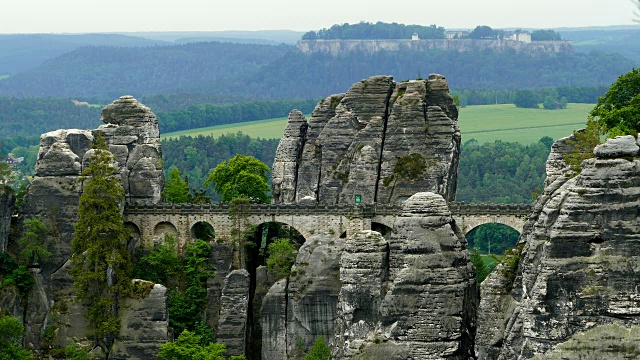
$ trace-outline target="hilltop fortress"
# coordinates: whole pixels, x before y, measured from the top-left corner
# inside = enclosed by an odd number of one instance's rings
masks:
[[[324,52],[335,56],[357,51],[367,53],[373,53],[381,51],[390,51],[411,50],[418,51],[439,50],[446,51],[450,50],[461,51],[484,50],[489,49],[494,51],[505,52],[510,50],[531,55],[537,55],[545,53],[573,53],[573,42],[569,40],[551,41],[538,41],[526,42],[507,39],[427,39],[423,40],[399,39],[361,40],[353,39],[347,40],[302,40],[297,43],[298,49],[304,53],[311,53]]]

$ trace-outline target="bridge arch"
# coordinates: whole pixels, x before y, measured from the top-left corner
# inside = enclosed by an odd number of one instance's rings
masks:
[[[140,228],[136,223],[129,221],[124,222],[124,226],[129,230],[130,234],[130,238],[129,238],[127,246],[130,252],[133,253],[136,248],[141,244],[142,236]]]
[[[209,221],[203,220],[201,221],[196,221],[191,224],[190,229],[189,235],[191,240],[199,239],[207,241],[213,240],[215,237],[215,231],[213,225]]]
[[[161,242],[165,235],[170,234],[179,238],[179,234],[178,230],[174,224],[168,221],[161,221],[156,224],[153,228],[153,239],[154,243]]]
[[[459,227],[463,232],[466,235],[473,230],[478,227],[485,224],[496,223],[505,225],[510,227],[521,233],[522,233],[526,219],[522,216],[486,215],[454,215],[454,219]]]

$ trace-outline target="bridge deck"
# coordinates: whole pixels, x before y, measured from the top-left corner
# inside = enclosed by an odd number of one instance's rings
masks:
[[[249,215],[267,214],[282,215],[342,214],[349,214],[369,216],[378,215],[397,215],[401,213],[402,205],[373,204],[351,205],[330,205],[270,204],[250,204],[245,211]],[[162,204],[154,205],[128,205],[125,210],[125,214],[164,214],[168,213],[181,214],[229,214],[229,204]],[[500,215],[523,216],[529,215],[532,210],[532,204],[469,204],[452,202],[448,205],[453,215]]]

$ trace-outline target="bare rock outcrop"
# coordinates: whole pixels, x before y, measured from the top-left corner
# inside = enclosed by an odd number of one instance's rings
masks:
[[[142,289],[142,293],[132,299],[126,299],[120,310],[121,328],[118,338],[113,347],[113,359],[147,359],[156,358],[162,344],[166,343],[168,339],[168,312],[167,305],[169,292],[165,286],[137,279],[133,281]]]
[[[262,339],[262,360],[288,358],[297,359],[302,357],[313,344],[317,337],[322,336],[326,342],[333,338],[337,311],[338,296],[340,291],[340,255],[345,244],[344,240],[325,236],[311,236],[300,248],[289,280],[281,280],[275,283],[264,298],[261,311]]]
[[[305,353],[317,337],[322,336],[331,347],[336,359],[465,359],[473,356],[473,342],[475,334],[475,309],[477,305],[477,287],[464,236],[456,225],[446,202],[442,196],[432,193],[419,193],[406,200],[402,214],[396,218],[393,232],[387,240],[379,232],[362,230],[346,240],[318,236],[310,238],[300,249],[289,281],[283,279],[272,286],[262,303],[262,359],[296,358]]]
[[[634,347],[623,345],[632,343],[640,325],[640,299],[638,295],[640,263],[640,175],[640,154],[635,137],[627,136],[609,140],[594,151],[596,157],[583,161],[580,174],[572,178],[560,176],[550,179],[519,241],[526,244],[522,253],[510,294],[512,304],[494,315],[505,319],[502,339],[496,339],[484,358],[494,359],[497,352],[500,359],[553,358],[573,359],[584,358],[625,358]],[[479,333],[490,330],[489,323],[480,321]]]
[[[298,170],[298,161],[302,152],[308,124],[302,113],[298,110],[292,110],[289,116],[287,127],[285,129],[284,135],[279,144],[276,153],[272,170],[272,195],[276,203],[291,203],[295,201],[296,177]]]
[[[221,299],[220,316],[217,331],[217,337],[218,341],[226,345],[228,354],[231,355],[244,355],[246,348],[246,338],[249,304],[249,291],[250,279],[249,272],[244,270],[233,270],[225,279]]]
[[[453,219],[444,198],[435,193],[417,193],[407,200],[394,225],[394,231],[389,240],[389,286],[380,307],[384,338],[380,347],[374,342],[365,347],[363,359],[465,359],[472,356],[475,333],[475,312],[478,300],[475,273],[469,259],[465,238]]]
[[[3,253],[7,251],[8,241],[10,231],[12,215],[16,201],[15,193],[11,188],[7,187],[0,187],[0,253]]]
[[[441,194],[448,200],[455,200],[460,139],[460,134],[457,122],[457,109],[449,93],[446,81],[442,75],[430,75],[429,79],[396,83],[391,76],[374,76],[355,84],[344,94],[330,96],[317,105],[308,123],[300,120],[301,115],[294,111],[276,154],[273,189],[275,203],[302,203],[353,204],[355,195],[360,195],[363,204],[402,202],[417,191],[431,191]]]

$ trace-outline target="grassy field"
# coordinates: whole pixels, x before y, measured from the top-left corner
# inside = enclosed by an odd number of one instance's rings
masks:
[[[529,144],[537,141],[544,136],[549,136],[556,139],[570,135],[574,130],[585,126],[588,112],[595,106],[591,104],[568,104],[567,109],[558,110],[528,109],[517,108],[511,104],[496,105],[472,106],[460,109],[459,122],[463,142],[474,139],[481,143],[499,140]]]
[[[11,76],[8,74],[0,74],[0,80],[4,80],[9,78]]]
[[[481,143],[497,140],[516,142],[527,144],[535,142],[544,136],[549,136],[555,139],[570,135],[574,129],[580,128],[585,125],[588,113],[595,105],[587,104],[569,104],[567,108],[562,110],[526,109],[516,108],[513,104],[497,105],[471,106],[460,109],[459,124],[461,129],[463,142],[474,139]],[[188,130],[164,134],[162,138],[170,138],[187,135],[193,136],[202,135],[211,135],[218,137],[223,134],[241,132],[252,137],[271,138],[281,138],[288,118],[278,118]]]
[[[236,133],[240,131],[245,134],[255,138],[279,138],[282,136],[287,123],[287,117],[280,118],[268,119],[232,124],[222,125],[203,128],[199,128],[163,134],[161,138],[173,138],[183,136],[211,135],[217,138],[218,137],[224,134]],[[305,115],[308,119],[311,115]]]

